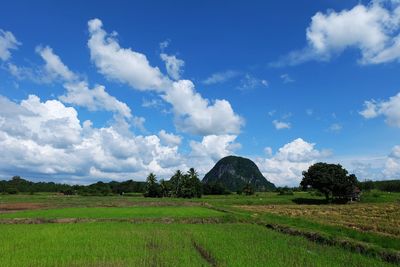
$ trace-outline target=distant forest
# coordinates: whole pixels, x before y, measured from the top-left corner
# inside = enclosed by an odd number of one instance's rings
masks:
[[[62,184],[51,182],[34,182],[26,180],[17,175],[8,180],[4,180],[0,181],[0,194],[6,194],[29,193],[33,194],[37,192],[50,192],[61,193],[67,195],[79,194],[80,195],[108,195],[115,194],[138,193],[145,193],[146,189],[147,183],[143,181],[137,181],[129,180],[121,182],[114,181],[108,182],[101,182],[101,181],[88,185],[76,185]],[[386,181],[368,181],[360,182],[359,186],[362,191],[379,190],[389,192],[400,192],[400,180],[388,180]],[[216,184],[215,186],[203,185],[203,193],[208,194],[230,194],[222,185]],[[277,192],[288,190],[300,191],[300,187],[292,188],[285,187],[276,189]]]
[[[66,195],[71,195],[75,194],[84,195],[107,195],[112,194],[135,193],[133,192],[141,193],[145,193],[146,182],[141,182],[130,180],[121,182],[113,181],[106,183],[101,181],[88,185],[74,185],[62,184],[51,182],[32,182],[24,179],[19,176],[14,176],[11,180],[5,181],[6,180],[0,181],[0,193],[16,194],[20,192],[23,193],[48,192],[55,192],[62,193]]]

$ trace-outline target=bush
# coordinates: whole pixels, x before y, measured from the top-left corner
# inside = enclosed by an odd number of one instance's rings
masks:
[[[7,193],[10,194],[18,194],[18,190],[17,189],[13,187],[9,187],[8,189],[7,187]]]

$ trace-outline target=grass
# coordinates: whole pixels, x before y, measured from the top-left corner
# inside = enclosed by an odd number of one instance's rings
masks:
[[[244,224],[193,225],[183,224],[145,224],[111,223],[48,224],[32,225],[0,225],[0,266],[209,266],[214,264],[218,266],[391,266],[381,261],[346,251],[339,248],[322,246],[298,237],[287,236],[267,229],[261,226]]]
[[[205,196],[201,199],[145,198],[136,194],[125,196],[66,196],[54,194],[39,193],[32,195],[0,195],[0,266],[387,266],[378,252],[396,253],[400,251],[399,216],[400,194],[373,191],[363,194],[361,203],[346,205],[305,205],[304,203],[324,203],[323,198],[304,192],[296,192],[292,195],[280,195],[270,192],[247,196],[234,194],[225,196]],[[294,236],[267,229],[265,224],[273,224],[310,233],[315,233],[333,240],[348,240],[368,245],[373,251],[366,256],[336,246],[341,242],[328,246],[309,241],[306,236]],[[41,223],[35,226],[27,223]],[[5,223],[20,223],[9,225]]]
[[[238,206],[252,212],[269,213],[291,217],[296,217],[308,219],[308,220],[325,224],[343,226],[361,231],[381,234],[393,237],[400,238],[400,205],[395,203],[383,203],[371,204],[359,203],[361,204],[345,205],[286,205],[246,206]]]
[[[110,207],[74,208],[51,209],[41,210],[31,210],[0,214],[0,218],[44,218],[48,219],[71,218],[113,218],[117,219],[124,218],[161,218],[165,217],[180,218],[188,218],[213,217],[225,215],[221,212],[207,208],[191,206],[193,207],[183,206],[168,206],[160,207],[154,206],[156,207]]]

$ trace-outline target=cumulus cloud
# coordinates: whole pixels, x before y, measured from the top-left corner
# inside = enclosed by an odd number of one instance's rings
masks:
[[[375,64],[393,61],[400,59],[400,36],[398,32],[400,28],[400,4],[395,2],[391,5],[384,5],[382,1],[373,1],[367,5],[359,4],[348,10],[343,10],[339,12],[328,10],[326,13],[318,12],[311,18],[311,22],[306,31],[307,45],[304,49],[290,53],[273,65],[296,65],[311,60],[330,60],[333,56],[338,55],[348,48],[359,49],[361,57],[358,61],[362,64]]]
[[[274,126],[277,130],[288,129],[292,128],[291,127],[291,124],[289,122],[285,122],[276,120],[273,120],[272,122]]]
[[[91,111],[104,110],[117,113],[128,119],[132,118],[131,110],[127,105],[109,94],[102,85],[97,85],[92,89],[90,89],[87,82],[80,79],[79,75],[70,70],[67,65],[64,64],[59,56],[55,54],[52,48],[48,46],[38,46],[35,51],[40,55],[44,62],[44,66],[38,66],[34,68],[24,67],[20,67],[10,63],[8,67],[11,74],[20,79],[28,79],[38,83],[48,83],[57,81],[62,83],[67,92],[58,98],[65,103],[74,105],[84,107]]]
[[[105,91],[105,87],[101,85],[97,85],[91,90],[86,82],[79,82],[75,83],[66,83],[64,86],[68,92],[58,98],[65,103],[71,104],[84,107],[91,111],[104,110],[113,112],[118,113],[128,119],[132,118],[131,109],[125,103],[118,100],[114,97],[110,95]]]
[[[173,112],[175,116],[175,123],[177,128],[184,132],[200,135],[223,134],[235,134],[239,132],[244,121],[241,117],[235,114],[229,102],[225,100],[216,100],[211,103],[208,99],[204,99],[199,93],[195,91],[194,84],[188,80],[183,80],[173,81],[161,73],[158,67],[151,66],[145,55],[130,49],[121,48],[114,34],[110,35],[102,28],[102,23],[98,18],[88,21],[90,37],[88,43],[92,61],[94,62],[100,73],[111,79],[117,80],[128,84],[135,89],[142,90],[150,90],[158,92],[165,101],[172,105]]]
[[[229,102],[225,100],[216,100],[214,103],[210,104],[208,100],[201,97],[201,95],[195,91],[193,82],[187,80],[179,80],[181,81],[174,82],[173,85],[166,93],[163,97],[168,103],[172,104],[174,114],[176,115],[175,121],[178,129],[184,132],[201,135],[222,134],[235,134],[240,132],[240,129],[243,123],[243,119],[239,116],[235,114]]]
[[[161,53],[160,55],[161,59],[165,62],[167,72],[170,77],[175,80],[179,80],[181,75],[182,69],[184,65],[185,64],[183,60],[177,58],[176,56],[172,55],[168,55],[164,53]]]
[[[164,130],[160,130],[158,134],[159,137],[163,143],[169,146],[178,146],[181,144],[182,138],[181,136],[173,134],[174,133],[168,133]]]
[[[0,151],[7,151],[7,157],[0,157],[0,175],[26,174],[30,177],[44,177],[49,176],[53,179],[59,178],[86,181],[99,178],[122,179],[133,178],[143,180],[148,172],[155,172],[160,175],[169,175],[177,168],[186,169],[176,145],[162,145],[159,137],[155,135],[143,136],[136,136],[125,130],[119,125],[112,125],[108,127],[94,128],[90,121],[80,122],[76,110],[71,107],[67,107],[58,100],[41,101],[37,96],[32,95],[18,104],[0,96]]]
[[[152,67],[145,55],[134,51],[130,48],[121,48],[117,40],[115,35],[111,35],[104,31],[102,27],[102,21],[98,19],[92,19],[88,23],[90,37],[88,43],[91,59],[95,64],[99,71],[101,73],[110,79],[122,82],[127,83],[134,88],[140,90],[161,90],[169,86],[171,81],[162,74],[158,67]]]
[[[200,142],[196,141],[191,141],[190,144],[191,150],[188,160],[188,165],[192,166],[196,166],[199,173],[204,174],[210,170],[219,159],[226,156],[235,154],[235,150],[239,149],[241,147],[240,143],[235,142],[237,135],[207,135],[209,136],[204,136]]]
[[[214,73],[209,77],[204,80],[203,83],[207,85],[215,84],[219,83],[223,83],[236,77],[241,74],[240,72],[232,70],[226,70],[228,71]]]
[[[375,118],[379,116],[385,117],[385,122],[389,125],[395,127],[400,127],[400,92],[396,95],[391,97],[387,100],[379,101],[371,100],[364,103],[365,108],[360,113],[364,118],[369,119]]]
[[[399,179],[400,177],[400,145],[395,145],[397,146],[394,146],[386,161],[383,173],[385,179]]]
[[[0,29],[0,59],[3,61],[7,61],[11,56],[11,52],[9,51],[17,49],[20,44],[21,46],[21,43],[17,41],[15,37],[12,32],[6,31]]]
[[[42,58],[45,62],[45,64],[44,68],[48,74],[49,75],[54,79],[60,78],[61,79],[65,81],[72,81],[77,79],[77,75],[72,72],[61,60],[59,56],[54,53],[52,49],[48,46],[45,47],[39,46],[36,49],[36,51]]]
[[[302,178],[302,171],[307,170],[310,165],[325,158],[330,155],[329,151],[316,149],[314,143],[309,143],[300,138],[298,138],[282,147],[273,155],[266,158],[257,158],[255,161],[263,174],[270,181],[279,186],[298,186]]]

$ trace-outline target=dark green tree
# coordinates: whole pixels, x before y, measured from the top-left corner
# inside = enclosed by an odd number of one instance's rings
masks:
[[[323,194],[328,201],[333,200],[331,199],[336,198],[345,199],[351,197],[358,183],[356,176],[354,174],[348,175],[348,171],[339,164],[331,164],[319,162],[309,167],[308,171],[303,171],[303,178],[300,184],[300,186],[304,189],[312,188],[317,190]]]
[[[150,173],[147,178],[146,181],[146,190],[144,194],[145,197],[160,197],[161,195],[161,191],[160,186],[157,182],[156,174]]]
[[[170,182],[168,181],[163,180],[165,179],[161,179],[160,182],[160,188],[161,196],[164,197],[170,197],[171,195],[171,189]]]
[[[181,171],[179,170],[178,169],[172,177],[171,177],[169,181],[171,186],[171,196],[178,197],[180,197],[182,193],[181,194],[182,190],[183,175]]]
[[[247,183],[243,189],[242,192],[246,195],[253,195],[255,192],[255,190],[253,186],[249,183]]]

